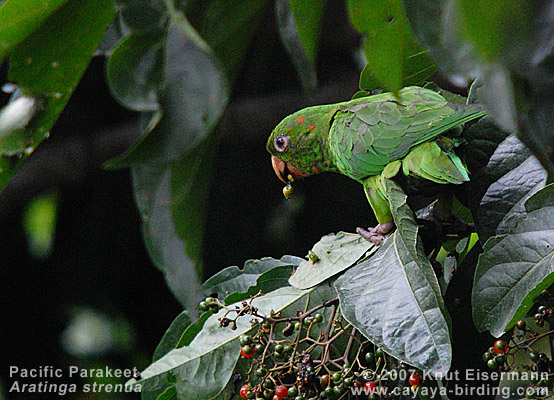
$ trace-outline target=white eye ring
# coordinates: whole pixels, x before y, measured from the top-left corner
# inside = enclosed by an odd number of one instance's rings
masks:
[[[290,140],[290,136],[276,136],[274,140],[274,145],[275,149],[279,152],[282,152],[286,150],[289,146]]]

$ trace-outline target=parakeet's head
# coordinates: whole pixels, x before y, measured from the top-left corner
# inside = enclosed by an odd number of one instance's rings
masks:
[[[267,143],[267,149],[272,156],[272,164],[278,178],[286,183],[290,181],[289,175],[294,179],[305,177],[320,172],[337,170],[331,161],[327,144],[328,133],[333,117],[338,109],[337,104],[309,107],[288,116],[277,125],[270,136]]]

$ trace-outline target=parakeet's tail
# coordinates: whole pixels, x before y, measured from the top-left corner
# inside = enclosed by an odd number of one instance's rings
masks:
[[[421,144],[413,148],[402,161],[402,167],[405,175],[417,176],[437,183],[446,184],[450,183],[455,184],[460,184],[469,181],[469,176],[467,168],[461,159],[452,151],[445,150],[435,141]]]

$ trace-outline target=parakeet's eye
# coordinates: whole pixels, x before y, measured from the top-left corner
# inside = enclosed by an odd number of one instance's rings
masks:
[[[277,136],[274,140],[274,146],[277,151],[282,152],[286,150],[289,146],[290,138],[290,136]]]

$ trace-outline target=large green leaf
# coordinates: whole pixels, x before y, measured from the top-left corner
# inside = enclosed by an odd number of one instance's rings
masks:
[[[387,191],[397,230],[385,240],[373,256],[352,268],[338,278],[335,284],[341,303],[341,309],[344,317],[374,343],[396,358],[425,371],[438,375],[446,373],[450,367],[452,354],[449,330],[449,317],[445,309],[438,282],[431,266],[424,253],[417,235],[418,228],[413,214],[406,203],[406,196],[395,182],[387,182]]]
[[[554,204],[552,200],[554,194],[553,185],[548,185],[534,196],[527,215],[521,219],[508,235],[491,237],[486,243],[475,273],[472,300],[473,315],[476,327],[480,330],[488,330],[495,336],[500,336],[515,323],[515,319],[524,315],[537,295],[554,281]]]
[[[0,9],[0,44],[0,60],[3,61],[7,54],[12,51],[15,46],[25,39],[55,12],[58,8],[64,4],[68,0],[11,0],[3,3]]]
[[[292,256],[285,256],[278,260],[271,258],[263,258],[259,260],[250,260],[246,261],[242,270],[236,266],[231,266],[226,268],[209,278],[203,285],[204,292],[207,296],[213,293],[217,293],[219,297],[224,298],[234,292],[245,292],[251,287],[255,286],[259,277],[263,274],[275,268],[282,266],[298,266],[304,259]]]
[[[365,90],[377,89],[377,85],[392,91],[397,91],[404,86],[420,83],[433,74],[437,68],[427,52],[415,39],[410,30],[401,0],[382,0],[370,2],[359,0],[349,0],[349,9],[352,22],[357,30],[366,36],[364,42],[365,53],[368,63],[361,76],[360,83],[360,89]]]
[[[24,128],[0,139],[0,154],[7,155],[19,154],[26,156],[31,153],[42,140],[49,136],[50,130],[67,103],[71,94],[77,85],[115,12],[113,0],[102,0],[94,2],[85,2],[74,0],[65,2],[49,2],[51,7],[61,6],[51,13],[42,24],[25,38],[19,37],[10,57],[9,80],[16,83],[24,96],[32,96],[40,105],[40,109]],[[10,162],[9,166],[2,168],[0,182],[5,183],[20,165],[20,162]],[[0,21],[0,26],[6,26],[12,22]],[[19,2],[12,1],[5,4],[17,5]],[[11,15],[6,13],[5,18]]]
[[[314,286],[343,271],[357,262],[365,255],[373,254],[377,249],[377,247],[357,234],[351,234],[343,232],[326,235],[319,242],[315,244],[311,251],[318,259],[313,263],[309,260],[303,260],[294,274],[289,280],[290,284],[299,289],[306,289]]]
[[[221,327],[218,319],[222,318],[226,312],[223,308],[220,312],[208,318],[201,333],[187,346],[172,351],[150,366],[142,372],[142,378],[138,383],[133,380],[127,383],[132,386],[140,385],[143,391],[151,391],[165,386],[167,381],[176,379],[175,385],[179,398],[184,400],[211,399],[217,396],[226,386],[232,374],[240,354],[239,336],[252,329],[251,318],[239,318],[236,323],[237,329],[233,330]],[[263,315],[268,315],[272,310],[278,311],[284,308],[308,295],[310,291],[301,291],[290,287],[286,287],[252,300],[252,305],[258,308],[258,312]]]

